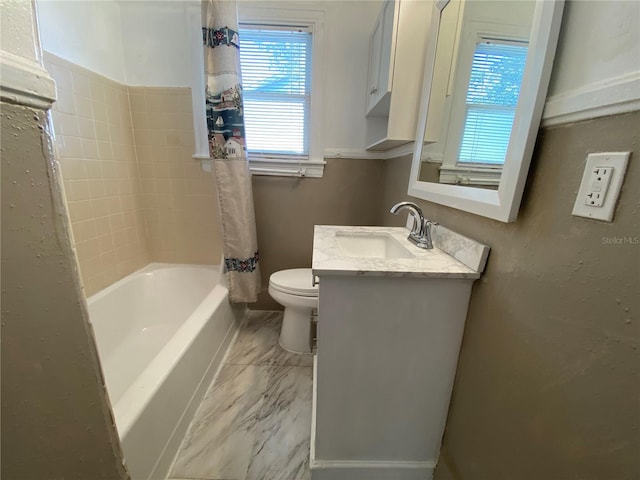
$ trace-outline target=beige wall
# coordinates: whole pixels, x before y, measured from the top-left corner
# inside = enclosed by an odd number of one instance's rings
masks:
[[[544,130],[539,136],[519,217],[516,223],[506,224],[419,200],[428,217],[492,247],[486,272],[474,286],[440,461],[435,476],[436,480],[533,479],[564,480],[569,478],[630,480],[640,477],[640,434],[638,402],[640,307],[640,244],[605,244],[604,238],[631,237],[637,242],[640,235],[640,167],[638,163],[640,112]],[[599,151],[633,151],[613,224],[570,216],[588,152]],[[405,199],[411,158],[385,161],[384,206]],[[384,213],[383,224],[400,226],[402,219]]]
[[[57,83],[58,99],[52,110],[58,157],[60,162],[71,223],[85,292],[89,296],[149,263],[150,255],[146,239],[146,227],[143,212],[127,87],[50,54],[45,54],[45,66]]]
[[[64,478],[71,480],[128,478],[122,466],[117,434],[112,420],[86,310],[82,298],[65,215],[60,215],[62,204],[46,129],[46,117],[43,112],[2,102],[0,107],[2,144],[2,246],[1,250],[2,318],[1,376],[2,380],[2,478],[20,480]]]
[[[253,188],[262,281],[262,292],[257,303],[249,307],[256,309],[280,309],[281,307],[271,299],[267,292],[269,275],[281,269],[311,267],[311,262],[314,224],[350,225],[372,225],[376,223],[379,210],[382,164],[382,160],[352,159],[328,159],[323,179],[262,176],[253,176]]]
[[[215,181],[211,173],[202,172],[199,163],[192,158],[194,151],[193,115],[190,88],[129,87],[135,142],[151,259],[156,262],[177,263],[219,264],[221,257],[221,238]]]

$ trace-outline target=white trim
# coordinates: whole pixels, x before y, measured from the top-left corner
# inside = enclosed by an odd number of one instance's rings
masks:
[[[398,470],[403,470],[407,469],[416,470],[433,470],[436,466],[437,462],[432,460],[420,462],[400,461],[382,461],[360,460],[325,460],[311,459],[310,466],[311,469],[323,469],[346,470],[377,470],[381,469]]]
[[[311,178],[322,178],[326,162],[323,160],[301,160],[297,161],[293,160],[277,159],[265,159],[249,158],[249,169],[252,175],[281,176],[306,177]]]
[[[324,153],[325,158],[361,159],[390,159],[405,156],[411,154],[414,150],[414,142],[410,142],[405,144],[397,146],[385,151],[375,151],[363,149],[341,148],[325,148]]]
[[[542,126],[545,127],[580,121],[605,116],[640,110],[640,70],[590,84],[585,86],[562,94],[551,96],[547,100],[543,114]]]
[[[0,51],[0,98],[5,101],[33,107],[44,110],[48,110],[56,99],[56,89],[55,82],[44,68],[36,62],[5,51]]]
[[[324,151],[324,158],[351,159],[387,159],[387,152],[380,152],[370,151],[363,149],[337,148],[326,148]]]

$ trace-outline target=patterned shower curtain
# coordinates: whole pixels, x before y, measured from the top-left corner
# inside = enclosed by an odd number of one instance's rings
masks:
[[[223,251],[230,292],[230,301],[235,303],[256,301],[260,286],[257,239],[251,181],[246,154],[238,32],[237,5],[235,1],[223,0],[202,0],[203,38],[205,49],[206,107],[210,157],[214,159],[214,163],[223,235]]]

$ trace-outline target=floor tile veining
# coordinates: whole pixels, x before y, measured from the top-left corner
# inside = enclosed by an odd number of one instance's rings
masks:
[[[309,450],[312,384],[312,356],[292,354],[283,350],[277,343],[283,312],[250,312],[228,354],[215,382],[209,389],[188,431],[169,478],[176,480],[188,479],[209,480],[309,480]]]

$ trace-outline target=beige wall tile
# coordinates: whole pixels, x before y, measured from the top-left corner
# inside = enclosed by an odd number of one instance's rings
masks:
[[[53,121],[62,173],[66,187],[70,218],[75,240],[81,274],[86,294],[90,295],[145,265],[150,257],[145,234],[144,218],[137,220],[133,209],[141,205],[138,171],[127,88],[101,76],[51,55],[47,54],[47,67],[56,81],[61,95],[54,107]],[[116,240],[121,248],[129,245],[126,255],[116,256]]]
[[[107,107],[105,101],[97,101],[92,99],[92,105],[93,117],[97,123],[98,122],[108,123]]]
[[[83,258],[80,262],[80,268],[81,274],[84,278],[88,279],[100,275],[102,268],[102,261],[99,255],[92,258]],[[89,288],[85,279],[84,281],[85,285],[85,289]],[[90,289],[94,292],[96,290]]]
[[[64,172],[64,177],[65,181],[76,179],[84,179],[88,178],[86,167],[84,161],[80,159],[70,158],[65,158],[61,160],[61,167]]]
[[[221,251],[214,182],[210,174],[201,172],[198,163],[191,158],[194,146],[190,88],[126,87],[47,53],[47,67],[58,84],[60,99],[54,106],[53,119],[62,172],[68,196],[70,218],[77,245],[81,273],[87,295],[92,294],[150,262],[200,263],[205,264],[218,263]]]
[[[74,95],[74,101],[77,115],[82,118],[86,118],[93,119],[93,114],[92,101],[90,98],[84,97],[78,95]]]
[[[57,133],[66,136],[73,136],[75,137],[80,136],[80,132],[77,118],[73,115],[68,114],[58,111],[54,111],[53,116],[54,124],[60,126]]]
[[[83,158],[87,160],[92,160],[90,159],[97,160],[98,158],[98,148],[97,143],[94,139],[88,138],[82,138],[81,141],[82,148]]]
[[[111,225],[110,220],[108,217],[101,217],[99,218],[95,218],[94,220],[96,228],[96,234],[99,235],[103,235],[108,233],[112,231],[111,229]]]
[[[60,140],[57,144],[58,148],[58,152],[61,158],[81,158],[83,155],[81,137],[65,136],[60,136]]]
[[[139,94],[132,93],[130,96],[131,111],[133,115],[140,112],[146,112],[146,98],[143,94]]]
[[[98,157],[99,160],[109,160],[113,159],[113,152],[111,144],[109,140],[105,141],[97,141]]]
[[[76,243],[76,250],[80,259],[87,259],[96,257],[100,255],[98,239],[97,238],[93,238],[86,241]]]
[[[75,242],[83,242],[97,237],[96,223],[94,219],[89,219],[89,220],[78,222],[76,222],[73,230],[74,238]]]
[[[74,71],[72,74],[72,79],[74,94],[88,98],[92,97],[90,87],[91,82],[89,76],[86,75],[78,71]]]
[[[61,86],[58,86],[57,91],[57,99],[55,103],[55,110],[60,112],[69,114],[76,115],[76,109],[75,100],[72,91]]]
[[[105,86],[103,82],[93,77],[90,85],[91,97],[93,102],[100,104],[102,106],[106,106],[106,101]],[[106,115],[106,108],[101,113],[100,111],[99,116]],[[105,120],[100,119],[100,121],[106,121],[106,116]]]
[[[72,180],[67,183],[69,188],[65,188],[68,200],[72,201],[81,200],[87,200],[91,198],[88,180]]]

